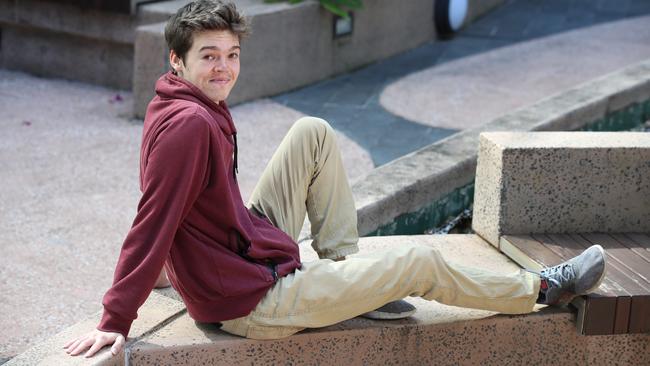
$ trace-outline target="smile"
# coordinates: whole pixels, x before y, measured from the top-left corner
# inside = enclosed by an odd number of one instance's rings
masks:
[[[230,83],[230,79],[210,79],[210,83],[215,83],[221,85],[225,85],[229,83]]]

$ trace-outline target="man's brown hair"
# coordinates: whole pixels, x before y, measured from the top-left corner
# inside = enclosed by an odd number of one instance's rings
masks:
[[[219,0],[198,0],[190,3],[179,9],[168,21],[165,28],[165,38],[169,49],[174,51],[182,60],[191,47],[194,34],[202,31],[213,30],[229,30],[241,40],[250,33],[250,28],[248,23],[244,16],[239,13],[233,3],[225,3]]]

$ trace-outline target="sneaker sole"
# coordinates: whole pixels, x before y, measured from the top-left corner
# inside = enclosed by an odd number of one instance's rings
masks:
[[[418,310],[416,309],[410,311],[403,312],[397,313],[392,313],[375,311],[371,311],[360,315],[360,316],[368,319],[377,320],[394,320],[403,319],[411,316]]]

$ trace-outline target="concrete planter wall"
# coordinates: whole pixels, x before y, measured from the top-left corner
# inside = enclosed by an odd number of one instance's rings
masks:
[[[480,127],[463,131],[421,149],[374,170],[352,188],[358,213],[359,231],[361,235],[397,235],[422,233],[426,229],[438,225],[450,216],[460,213],[470,201],[468,196],[472,194],[480,132],[513,131],[628,130],[650,119],[650,60],[628,67],[500,117]]]

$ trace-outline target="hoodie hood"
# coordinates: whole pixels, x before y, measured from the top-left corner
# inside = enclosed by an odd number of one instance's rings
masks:
[[[237,131],[225,100],[218,103],[211,100],[197,87],[188,81],[176,75],[169,71],[158,79],[155,86],[155,91],[158,97],[162,100],[178,99],[190,101],[198,104],[204,107],[219,124],[224,133],[228,135],[235,135]]]

